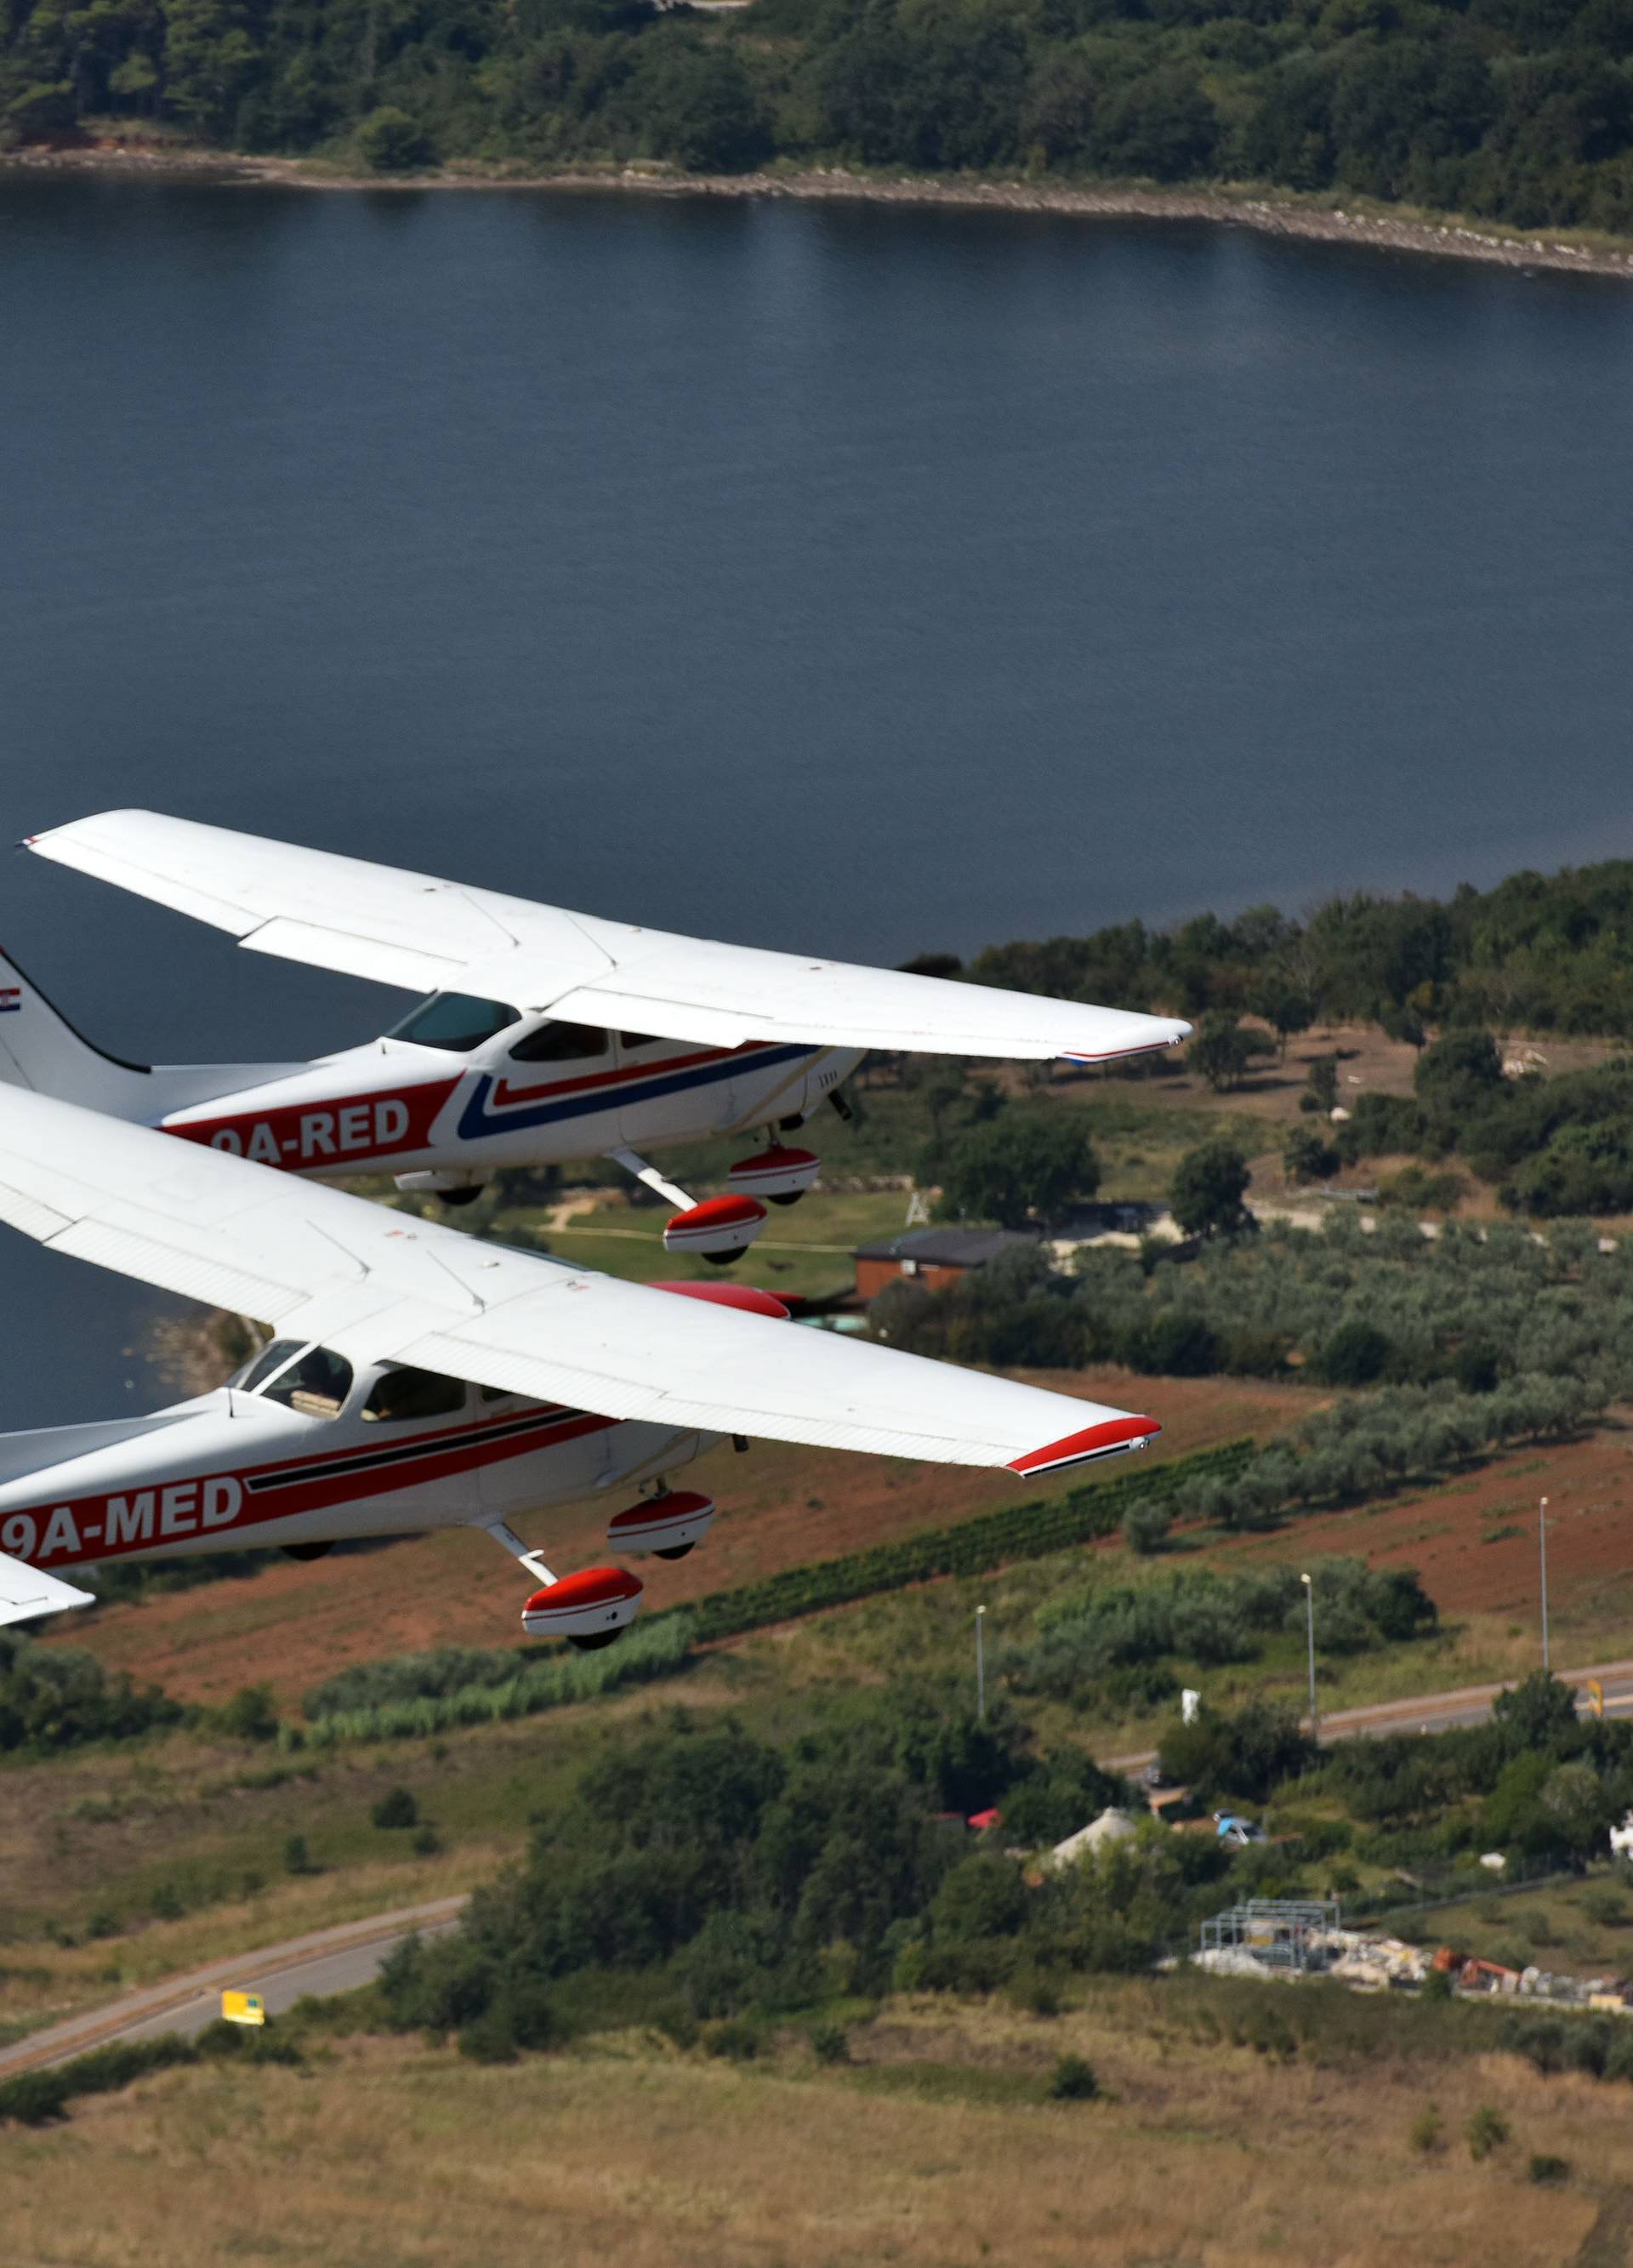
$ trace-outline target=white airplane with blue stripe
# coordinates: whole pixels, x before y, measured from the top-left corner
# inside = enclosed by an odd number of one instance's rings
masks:
[[[473,1199],[497,1171],[604,1155],[675,1205],[664,1244],[724,1264],[738,1257],[765,1224],[767,1203],[792,1204],[819,1175],[820,1159],[788,1140],[826,1101],[844,1110],[840,1087],[871,1048],[1093,1064],[1174,1045],[1190,1032],[1186,1022],[945,980],[734,946],[622,924],[443,880],[154,813],[107,812],[28,838],[26,848],[228,931],[246,947],[430,994],[381,1038],[306,1064],[144,1066],[121,1063],[82,1040],[14,964],[0,955],[0,1079],[263,1164],[322,1178],[389,1170],[401,1188],[432,1191],[452,1205]],[[729,1170],[730,1193],[698,1202],[651,1165],[645,1152],[735,1132],[763,1138]]]

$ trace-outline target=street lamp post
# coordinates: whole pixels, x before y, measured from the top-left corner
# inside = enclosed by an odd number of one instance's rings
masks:
[[[978,1719],[983,1722],[986,1712],[986,1689],[984,1662],[984,1619],[987,1609],[983,1604],[977,1607],[975,1617],[976,1661],[978,1703]]]
[[[1301,1573],[1300,1580],[1306,1590],[1307,1625],[1309,1709],[1312,1742],[1319,1741],[1319,1715],[1317,1707],[1313,1580],[1309,1573]]]
[[[1542,1655],[1542,1666],[1546,1675],[1550,1669],[1546,1537],[1548,1498],[1545,1495],[1540,1499],[1539,1514],[1539,1537]]]

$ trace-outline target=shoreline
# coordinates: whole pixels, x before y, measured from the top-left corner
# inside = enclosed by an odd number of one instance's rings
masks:
[[[403,175],[353,174],[312,160],[198,151],[139,143],[0,153],[0,173],[88,173],[327,191],[421,192],[430,190],[614,192],[691,197],[777,198],[1049,214],[1085,218],[1181,220],[1246,226],[1273,236],[1479,261],[1511,269],[1633,278],[1633,247],[1619,250],[1573,244],[1557,237],[1494,233],[1452,217],[1442,221],[1314,205],[1289,194],[1062,185],[863,174],[835,167],[726,175],[692,175],[655,164],[529,173],[469,165]]]

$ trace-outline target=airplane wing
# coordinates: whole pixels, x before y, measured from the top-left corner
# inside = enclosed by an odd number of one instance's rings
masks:
[[[94,1603],[93,1594],[75,1588],[57,1578],[11,1557],[0,1554],[0,1625],[27,1620],[75,1607]]]
[[[686,1431],[736,1433],[1033,1474],[1136,1447],[1159,1430],[1153,1420],[1036,1388],[594,1274],[541,1255],[516,1252],[293,1176],[20,1088],[0,1087],[0,1218],[52,1248],[275,1325],[282,1336],[323,1341],[357,1363],[401,1360],[542,1401]]]
[[[26,839],[33,851],[227,930],[246,947],[418,990],[455,990],[530,1010],[714,1047],[760,1041],[1092,1063],[1166,1047],[1188,1035],[1188,1023],[988,987],[701,939],[604,920],[428,876],[141,810],[106,812]]]

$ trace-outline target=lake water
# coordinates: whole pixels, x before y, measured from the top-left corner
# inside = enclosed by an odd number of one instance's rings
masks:
[[[15,836],[111,804],[140,802],[617,915],[770,944],[878,958],[1365,887],[1429,888],[1633,849],[1627,723],[1633,685],[1633,292],[1625,284],[1264,239],[1244,231],[890,209],[540,194],[313,194],[0,177],[0,826]],[[158,1058],[307,1054],[376,1030],[400,997],[235,953],[224,938],[34,860],[8,865],[0,936],[93,1037]],[[141,1296],[4,1241],[8,1335],[0,1424],[63,1419],[150,1390],[125,1357]]]

